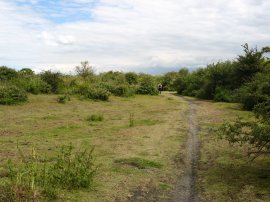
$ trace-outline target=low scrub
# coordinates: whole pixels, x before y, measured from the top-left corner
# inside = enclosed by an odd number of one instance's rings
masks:
[[[104,120],[104,116],[101,114],[94,114],[90,116],[87,118],[87,121],[92,122],[102,122]]]
[[[30,79],[27,83],[26,88],[27,92],[34,94],[45,93],[50,93],[51,91],[51,86],[39,78],[34,78]]]
[[[157,87],[152,77],[148,76],[146,76],[142,78],[138,89],[137,88],[137,92],[138,94],[149,95],[158,95],[158,92]]]
[[[42,159],[36,154],[35,149],[32,149],[32,156],[24,156],[19,148],[22,160],[22,163],[18,164],[9,161],[7,168],[8,174],[4,181],[0,180],[0,201],[38,201],[48,199],[56,199],[59,192],[63,189],[68,189],[87,188],[91,186],[93,182],[93,178],[96,172],[96,167],[94,166],[93,153],[93,149],[89,150],[86,149],[79,152],[74,152],[74,149],[72,145],[62,146],[60,150],[50,163],[48,159]]]
[[[23,90],[15,86],[7,86],[3,85],[5,86],[0,87],[0,104],[7,105],[17,104],[22,102],[26,102],[28,98],[26,92]]]
[[[80,95],[84,97],[85,98],[89,99],[96,100],[108,101],[109,99],[110,94],[107,90],[102,88],[98,86],[91,86],[84,84],[79,86],[78,86],[76,90],[75,89],[75,93]]]
[[[134,95],[135,93],[135,89],[130,86],[126,85],[119,85],[115,87],[111,93],[112,93],[117,96],[124,97],[129,97]]]
[[[57,102],[63,104],[64,104],[68,101],[70,101],[70,96],[68,95],[59,95],[57,98]]]

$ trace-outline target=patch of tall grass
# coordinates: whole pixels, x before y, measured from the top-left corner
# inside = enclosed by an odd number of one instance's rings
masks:
[[[45,158],[41,158],[33,147],[31,156],[25,156],[19,147],[18,149],[21,159],[21,163],[15,163],[11,160],[7,163],[6,168],[7,176],[0,178],[0,201],[38,201],[48,199],[57,199],[58,195],[60,191],[66,189],[68,190],[82,188],[89,188],[93,183],[93,179],[96,172],[96,166],[94,165],[93,148],[75,152],[74,148],[71,144],[62,146],[55,156],[49,160]]]

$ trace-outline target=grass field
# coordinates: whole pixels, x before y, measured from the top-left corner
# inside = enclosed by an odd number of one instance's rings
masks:
[[[94,154],[95,162],[98,167],[97,174],[94,179],[94,186],[89,190],[61,191],[60,200],[79,201],[126,201],[133,198],[139,198],[148,192],[153,192],[154,197],[162,200],[168,198],[176,176],[181,174],[181,147],[184,143],[187,127],[187,123],[184,115],[188,105],[176,97],[168,94],[159,96],[138,96],[130,98],[123,98],[113,97],[107,102],[99,102],[80,100],[72,97],[70,102],[63,104],[57,103],[55,95],[39,95],[31,96],[28,103],[15,106],[0,106],[0,167],[10,158],[19,161],[17,143],[25,153],[30,153],[33,145],[40,155],[52,156],[59,146],[71,143],[77,148],[95,146]],[[93,121],[91,115],[102,116],[103,120]]]
[[[72,97],[70,101],[65,104],[58,104],[56,95],[37,95],[31,96],[27,104],[13,106],[0,106],[0,182],[5,177],[3,168],[8,159],[19,160],[17,145],[26,153],[31,153],[31,147],[35,147],[39,155],[53,156],[60,145],[72,143],[77,149],[95,146],[94,154],[95,163],[98,167],[97,173],[94,179],[94,185],[89,189],[65,191],[60,192],[59,201],[168,201],[174,188],[177,177],[181,176],[184,166],[183,159],[188,126],[187,112],[188,108],[188,101],[167,92],[159,96],[137,96],[129,98],[112,97],[109,102],[98,102],[83,100]],[[236,104],[217,103],[194,99],[198,118],[200,141],[200,156],[198,170],[197,186],[201,201],[270,201],[270,158],[259,158],[251,163],[245,154],[245,148],[233,147],[224,140],[219,140],[216,128],[225,121],[232,121],[239,116],[248,119],[252,118],[251,112],[240,111],[240,106]]]

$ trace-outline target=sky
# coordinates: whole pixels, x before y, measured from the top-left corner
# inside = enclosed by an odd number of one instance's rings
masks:
[[[270,0],[264,0],[153,0],[12,0],[0,0],[0,65],[5,65],[16,69],[31,68],[37,72],[45,70],[60,71],[64,73],[73,73],[75,66],[79,65],[81,61],[89,61],[98,73],[111,70],[116,71],[131,71],[158,74],[179,69],[185,67],[192,69],[205,66],[212,63],[235,58],[243,52],[242,44],[247,43],[251,46],[259,48],[270,45]]]

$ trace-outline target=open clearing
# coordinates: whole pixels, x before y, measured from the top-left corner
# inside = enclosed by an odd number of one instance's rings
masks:
[[[241,111],[237,104],[216,103],[175,96],[170,93],[165,93],[160,96],[137,96],[130,98],[112,97],[109,102],[99,102],[80,100],[72,97],[70,102],[63,104],[56,103],[56,95],[34,95],[30,96],[29,102],[23,105],[13,106],[0,106],[0,169],[9,158],[18,160],[17,143],[25,153],[30,153],[32,146],[36,148],[39,155],[51,156],[60,145],[72,143],[76,148],[95,146],[94,153],[98,167],[98,171],[95,177],[95,183],[91,190],[77,190],[70,192],[62,192],[59,201],[158,201],[181,201],[181,197],[186,198],[187,191],[181,196],[178,191],[183,184],[191,187],[193,194],[188,193],[189,201],[197,201],[196,192],[200,201],[270,201],[270,163],[269,159],[258,158],[253,163],[249,163],[243,149],[232,147],[225,141],[218,140],[215,128],[225,120],[232,120],[238,116],[249,119],[252,113]],[[200,149],[198,165],[196,165],[196,155],[199,141],[190,137],[198,133],[200,141]],[[97,122],[88,120],[89,116],[102,113],[104,120]],[[191,172],[187,181],[183,180],[187,171]],[[133,126],[129,127],[132,120]],[[193,145],[190,149],[187,145]]]
[[[109,102],[98,102],[74,99],[65,104],[56,103],[56,95],[38,95],[30,96],[29,102],[23,105],[15,106],[0,106],[0,165],[4,164],[8,158],[18,159],[17,143],[25,153],[30,153],[32,146],[36,147],[38,154],[50,156],[60,145],[72,143],[77,148],[95,145],[94,154],[98,168],[95,184],[92,190],[80,190],[61,194],[62,200],[79,201],[145,201],[144,194],[152,191],[155,200],[165,201],[169,199],[171,191],[175,182],[175,176],[181,175],[181,145],[184,145],[187,128],[187,121],[184,115],[188,107],[187,103],[177,97],[168,94],[159,96],[137,96],[133,98],[124,98],[112,97]],[[103,114],[104,120],[100,122],[91,122],[86,119],[93,114]],[[130,127],[130,114],[133,114],[134,127]],[[142,159],[146,161],[139,164]],[[146,164],[145,168],[140,168]]]

